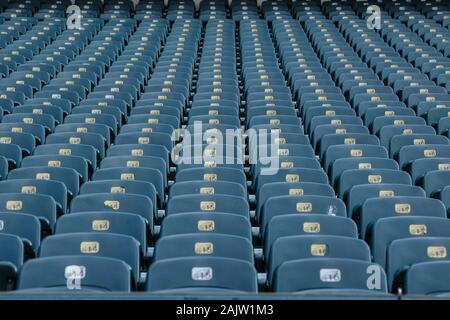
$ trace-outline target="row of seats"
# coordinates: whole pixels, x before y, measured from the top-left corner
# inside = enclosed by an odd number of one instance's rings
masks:
[[[264,4],[260,10],[270,23],[260,19],[256,4],[232,3],[233,18],[241,9],[243,21],[237,24],[232,20],[211,20],[204,26],[196,19],[173,22],[160,18],[128,19],[128,4],[117,2],[117,8],[88,1],[84,10],[91,12],[80,30],[68,30],[54,22],[54,36],[5,74],[7,81],[17,73],[19,81],[9,82],[1,94],[12,104],[3,119],[1,154],[6,156],[15,148],[17,156],[4,157],[0,197],[1,247],[10,249],[1,251],[1,288],[40,292],[57,290],[183,292],[256,292],[261,289],[279,292],[323,292],[380,295],[402,288],[405,293],[445,293],[449,289],[439,280],[449,267],[445,195],[448,139],[436,128],[440,121],[429,123],[419,115],[421,101],[446,97],[431,74],[433,67],[446,61],[430,61],[431,43],[414,36],[428,34],[407,23],[419,14],[407,12],[391,19],[385,12],[387,30],[373,31],[366,29],[364,6],[359,3],[295,3],[292,8],[297,20],[290,18],[289,6],[275,1]],[[179,1],[170,5],[169,15],[193,16],[193,5]],[[254,146],[276,150],[264,158],[250,159]],[[47,27],[47,21],[32,20],[27,33]],[[264,163],[276,155],[280,168],[273,174]],[[240,128],[256,132],[241,141]],[[233,141],[221,140],[227,129],[235,134]],[[395,10],[388,4],[385,9],[395,16]],[[34,15],[37,4],[26,9]],[[172,133],[179,128],[183,129],[177,137]],[[29,65],[22,75],[18,68]],[[109,10],[110,16],[97,17]],[[262,256],[255,248],[261,244]],[[423,114],[426,119],[432,107]],[[430,170],[429,163],[439,170]]]

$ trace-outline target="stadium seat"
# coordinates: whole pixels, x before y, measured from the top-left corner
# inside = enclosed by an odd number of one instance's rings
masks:
[[[91,292],[130,292],[131,288],[131,275],[129,266],[125,262],[115,259],[102,257],[84,256],[57,256],[30,260],[24,264],[19,276],[18,285],[18,289],[24,292],[56,292],[67,291],[72,292],[76,291]]]
[[[449,237],[426,237],[424,238],[413,238],[393,240],[387,248],[386,271],[390,291],[394,292],[399,288],[403,286],[405,271],[416,263],[449,260],[447,253],[449,249],[450,241]]]
[[[14,235],[1,233],[0,236],[0,242],[2,249],[0,255],[0,291],[11,290],[14,288],[18,271],[21,267],[23,262],[24,251],[24,247],[21,240],[18,236]]]
[[[40,258],[59,256],[68,256],[72,255],[77,256],[81,255],[107,257],[123,261],[130,267],[132,274],[132,278],[135,282],[139,281],[139,273],[140,269],[139,254],[140,250],[138,241],[129,236],[116,234],[86,232],[84,233],[78,233],[60,234],[47,237],[42,241],[39,253]]]
[[[219,257],[242,260],[254,263],[253,252],[253,247],[250,241],[246,238],[236,236],[213,233],[208,234],[204,233],[196,233],[194,234],[184,234],[165,236],[158,240],[155,247],[155,252],[153,257],[154,261],[160,261],[164,259],[170,259],[186,257],[206,256],[213,257]]]
[[[274,277],[273,290],[280,293],[298,292],[309,293],[332,293],[336,294],[343,293],[352,294],[382,294],[387,293],[387,287],[386,276],[383,269],[378,265],[365,261],[360,261],[351,259],[325,258],[318,258],[314,259],[305,259],[289,261],[280,265],[275,273]],[[370,275],[376,273],[381,279],[376,282],[372,281],[368,282]],[[298,270],[304,270],[300,274]],[[351,274],[351,276],[344,276],[347,274]]]
[[[370,262],[371,260],[369,246],[363,241],[355,238],[326,235],[301,235],[299,236],[283,236],[274,241],[271,247],[267,262],[268,278],[269,283],[272,283],[273,275],[282,264],[289,261],[316,258],[321,258],[326,257],[327,259],[338,258],[360,260]]]
[[[434,262],[430,262],[416,263],[413,265],[406,271],[404,285],[404,293],[410,295],[427,295],[439,297],[448,297],[450,290],[448,283],[442,280],[448,272],[450,265],[449,261],[436,261]]]
[[[148,280],[146,287],[146,291],[162,293],[212,293],[216,292],[221,293],[257,293],[257,276],[254,267],[247,261],[226,258],[210,257],[189,257],[163,260],[153,263],[149,270]]]

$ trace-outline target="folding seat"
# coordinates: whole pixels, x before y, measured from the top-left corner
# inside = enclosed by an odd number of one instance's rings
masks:
[[[55,221],[56,223],[56,203],[50,196],[41,194],[6,193],[0,194],[1,211],[7,213],[27,213],[40,219],[43,233],[45,235],[53,232]]]
[[[32,154],[34,150],[36,142],[34,136],[28,133],[2,131],[0,134],[0,144],[9,145],[16,145],[20,147],[21,151],[24,156]],[[15,154],[14,150],[7,150],[13,148],[9,147],[1,147],[7,152],[3,155],[8,155],[7,158],[12,160],[16,162],[16,166],[22,159],[18,159],[14,156]],[[19,162],[16,161],[19,160]]]
[[[300,119],[296,116],[286,115],[274,115],[276,116],[268,115],[260,115],[258,116],[253,116],[250,120],[248,125],[249,127],[253,127],[257,125],[288,125],[299,126],[302,124],[301,123]]]
[[[22,240],[24,248],[24,252],[25,258],[34,258],[38,250],[40,244],[41,234],[41,226],[38,218],[32,215],[23,213],[16,213],[12,214],[8,212],[0,212],[0,224],[2,228],[0,230],[0,234],[10,234],[18,236]]]
[[[360,219],[360,236],[364,239],[370,233],[374,223],[379,219],[386,217],[399,216],[419,216],[446,217],[446,211],[442,202],[438,200],[434,199],[405,196],[396,196],[394,197],[372,198],[365,201],[361,208]]]
[[[449,117],[450,109],[447,107],[440,107],[438,108],[433,108],[429,109],[426,115],[427,124],[436,128],[438,127],[440,122],[443,118],[447,118]]]
[[[87,88],[82,85],[73,83],[73,79],[69,81],[65,81],[66,83],[59,83],[56,81],[51,81],[48,85],[44,87],[43,92],[50,92],[55,94],[64,93],[62,96],[71,101],[74,105],[78,105],[79,101],[86,98],[86,94]],[[65,94],[69,92],[72,94]]]
[[[240,215],[249,218],[249,208],[248,201],[241,197],[227,195],[205,194],[199,194],[197,195],[184,195],[171,197],[167,204],[166,215],[172,215],[181,213],[198,212],[210,213],[219,212]]]
[[[9,167],[8,161],[6,157],[0,156],[0,180],[4,180],[6,177],[8,173]]]
[[[189,149],[185,149],[181,151],[189,150],[183,154],[179,156],[175,154],[174,162],[176,159],[177,169],[176,167],[177,173],[187,169],[198,168],[228,168],[237,169],[243,171],[244,167],[243,162],[244,164],[243,156],[238,154],[239,151],[235,152],[238,153],[233,157],[229,156],[228,150],[223,151],[227,154],[222,156],[222,150],[216,145],[211,144],[207,146],[204,150],[200,150],[201,146],[199,146],[199,151],[203,151],[201,156],[196,155],[197,150],[195,150],[195,144],[193,151],[194,155],[190,155]],[[224,148],[228,147],[233,148],[233,146],[229,145],[225,145]],[[219,150],[217,154],[215,150]]]
[[[107,126],[110,130],[111,137],[116,137],[119,125],[118,121],[114,115],[105,113],[98,113],[100,114],[94,113],[95,114],[87,113],[78,113],[75,111],[79,108],[76,106],[71,114],[66,117],[64,121],[65,124],[103,124]]]
[[[168,115],[181,119],[182,112],[181,108],[170,106],[137,106],[132,109],[130,116],[141,115]]]
[[[14,235],[1,233],[0,236],[0,244],[2,248],[0,255],[0,291],[11,290],[15,283],[18,271],[21,267],[23,262],[24,248],[21,239],[17,236]]]
[[[25,263],[21,271],[18,283],[18,289],[23,291],[36,292],[57,292],[66,291],[105,292],[130,292],[131,288],[131,277],[130,268],[125,262],[115,259],[102,257],[84,256],[63,256],[34,259]]]
[[[63,132],[59,133],[54,133],[47,136],[46,143],[49,144],[57,144],[80,145],[87,145],[92,146],[96,150],[97,156],[97,160],[101,160],[105,155],[105,139],[101,135],[97,133],[81,132]]]
[[[322,169],[300,168],[302,167],[294,168],[282,168],[277,170],[275,174],[261,174],[257,175],[253,183],[254,186],[255,194],[259,194],[260,189],[267,183],[280,182],[312,182],[317,183],[328,184],[328,178]],[[256,174],[259,171],[255,171]]]
[[[439,117],[438,119],[437,130],[439,134],[448,136],[450,135],[449,131],[450,127],[450,116],[447,116],[443,117]],[[431,113],[431,111],[429,114],[430,117]]]
[[[398,160],[400,167],[404,170],[410,170],[411,166],[416,160],[425,158],[446,157],[450,157],[450,146],[446,145],[439,145],[428,144],[424,145],[410,145],[402,147],[398,155]]]
[[[33,106],[37,108],[38,109],[43,106],[53,107],[57,107],[61,109],[62,110],[64,115],[66,115],[70,113],[72,109],[72,107],[71,103],[67,100],[63,99],[49,98],[35,98],[27,100],[23,106]]]
[[[55,144],[49,144],[41,145],[37,146],[34,152],[34,155],[50,155],[73,156],[79,156],[84,158],[88,162],[89,166],[89,172],[93,171],[93,169],[97,167],[97,154],[96,150],[93,146],[89,145],[81,144],[74,144],[66,143],[68,144],[60,143],[62,144],[57,143]]]
[[[49,155],[36,155],[24,158],[21,166],[22,168],[33,167],[46,167],[44,166],[53,167],[57,167],[70,168],[75,170],[78,174],[80,179],[80,183],[87,181],[89,177],[88,170],[88,165],[87,160],[79,156],[71,156]]]
[[[320,214],[309,214],[307,215],[281,215],[273,217],[267,226],[264,235],[263,233],[264,253],[265,257],[268,257],[273,243],[278,238],[293,236],[312,235],[327,235],[354,238],[357,238],[357,225],[350,219],[345,217],[324,215]]]
[[[437,135],[429,134],[410,134],[406,135],[396,135],[391,138],[390,148],[390,157],[398,158],[399,153],[401,149],[405,146],[412,145],[449,145],[450,141],[445,137]]]
[[[313,146],[316,150],[319,148],[322,138],[327,135],[334,134],[362,134],[369,135],[369,131],[366,126],[360,125],[337,125],[333,124],[321,125],[315,127],[314,128],[311,121],[310,130],[311,130],[310,134],[312,141]],[[316,116],[313,120],[317,118]]]
[[[212,125],[219,124],[224,124],[233,126],[237,128],[241,127],[240,126],[240,122],[239,118],[234,116],[220,115],[202,115],[200,116],[190,116],[189,118],[188,125],[192,125],[199,122]]]
[[[256,271],[253,265],[246,261],[234,259],[214,257],[190,257],[183,258],[160,260],[151,265],[147,279],[146,291],[155,292],[177,293],[212,292],[233,293],[244,292],[257,293],[257,276]]]
[[[378,135],[380,134],[380,130],[385,126],[396,125],[426,125],[426,123],[424,119],[419,117],[413,116],[402,116],[395,115],[391,116],[379,116],[374,119],[371,128],[373,133]]]
[[[199,103],[195,104],[193,103],[190,110],[189,111],[189,116],[215,115],[226,115],[239,117],[239,112],[238,108],[231,108],[220,106],[216,107],[207,105],[203,106]]]
[[[154,205],[152,201],[149,197],[137,194],[125,193],[96,193],[94,194],[82,194],[75,198],[71,203],[71,207],[70,209],[71,213],[100,211],[107,212],[124,212],[134,214],[142,217],[146,222],[150,231],[153,232],[153,225]]]
[[[238,215],[217,212],[207,217],[206,218],[204,212],[184,213],[166,216],[164,222],[161,226],[160,236],[163,238],[167,236],[185,234],[193,234],[197,233],[204,234],[223,234],[246,238],[251,241],[252,237],[252,232],[250,222],[246,217]]]
[[[366,113],[370,110],[375,109],[373,110],[380,109],[386,111],[392,111],[396,112],[407,113],[413,116],[413,112],[409,111],[400,111],[401,108],[408,110],[406,106],[403,102],[397,101],[364,101],[366,102],[361,102],[356,109],[358,115],[365,118]],[[381,111],[371,111],[371,118],[375,118]],[[386,107],[388,109],[382,109]]]
[[[381,145],[387,148],[389,148],[390,141],[393,136],[404,134],[404,135],[413,134],[432,134],[430,135],[437,134],[433,127],[421,124],[417,125],[397,125],[387,125],[382,127],[379,131],[378,136],[379,136]]]
[[[447,253],[450,245],[450,238],[446,237],[426,237],[424,238],[414,238],[398,239],[391,242],[387,249],[386,269],[390,291],[395,292],[399,289],[398,288],[403,286],[404,277],[410,267],[423,262],[447,261],[448,257]]]
[[[422,94],[418,93],[420,94],[411,94],[408,98],[406,102],[407,106],[414,109],[417,109],[420,102],[423,101],[450,101],[450,99],[446,93],[426,94]]]
[[[111,129],[107,125],[96,123],[66,123],[58,125],[55,129],[55,133],[65,133],[70,132],[89,133],[100,134],[104,139],[105,147],[109,147],[111,140]]]
[[[447,261],[434,261],[430,262],[416,263],[409,267],[405,274],[404,281],[404,287],[403,287],[405,294],[412,295],[429,295],[433,297],[446,297],[449,295],[450,289],[447,282],[442,281],[450,267],[450,263]]]
[[[402,124],[408,124],[412,125],[417,124],[423,124],[423,120],[418,123],[414,122],[414,118],[415,114],[413,110],[408,108],[402,107],[396,107],[386,106],[384,107],[368,108],[363,115],[364,119],[364,123],[371,129],[373,133],[377,134],[383,126],[391,124],[401,125]],[[380,119],[376,120],[378,117],[382,117]],[[394,117],[392,118],[386,118],[388,117]],[[395,123],[389,123],[393,121]]]
[[[438,197],[444,188],[449,185],[450,171],[445,170],[441,170],[437,169],[439,170],[429,171],[425,174],[423,181],[423,186],[425,190],[428,197]]]
[[[199,181],[207,181],[211,182],[216,181],[227,181],[236,183],[241,184],[245,189],[247,185],[245,174],[242,170],[231,168],[218,168],[196,168],[186,169],[178,172],[175,178],[176,183],[182,182]]]
[[[380,266],[366,261],[360,261],[352,259],[328,258],[317,258],[313,259],[304,259],[289,261],[280,265],[275,273],[272,287],[275,292],[300,292],[311,293],[318,292],[322,293],[327,292],[335,294],[340,293],[350,294],[353,293],[361,295],[374,295],[383,294],[387,292],[386,274]],[[372,286],[368,282],[369,276],[375,273],[380,276],[380,282]],[[304,270],[301,274],[298,270]],[[347,273],[352,276],[345,276]],[[369,269],[372,273],[367,273]]]
[[[329,116],[325,115],[323,116],[316,116],[311,119],[309,129],[310,129],[309,133],[313,133],[317,127],[324,125],[333,125],[337,126],[344,125],[362,125],[363,123],[361,119],[359,117],[347,115],[341,115]]]
[[[14,102],[12,100],[8,99],[5,97],[0,97],[0,106],[2,109],[4,114],[5,113],[11,113],[14,106]]]
[[[135,283],[139,281],[140,264],[139,259],[140,250],[138,241],[130,236],[120,234],[116,234],[92,232],[60,234],[47,237],[42,241],[39,254],[40,258],[59,256],[76,256],[81,255],[96,256],[112,258],[125,262],[130,267]]]
[[[265,202],[272,197],[289,195],[292,196],[317,195],[331,197],[335,196],[334,190],[332,189],[330,185],[326,184],[310,182],[274,182],[264,184],[256,195],[256,211],[257,215],[261,212]]]
[[[167,235],[159,239],[155,247],[155,252],[153,257],[154,261],[160,261],[166,259],[201,256],[218,257],[234,259],[247,261],[253,264],[254,260],[253,253],[253,247],[249,239],[238,236],[214,233],[205,234],[207,233],[198,233],[189,234]]]
[[[307,136],[303,134],[293,133],[277,133],[265,132],[263,128],[261,131],[256,131],[252,132],[252,130],[247,130],[248,136],[248,141],[249,147],[257,143],[260,145],[269,145],[274,144],[283,145],[287,144],[294,145],[292,144],[303,145],[310,145],[310,141]]]
[[[164,146],[168,151],[172,150],[173,142],[170,135],[164,133],[150,132],[133,132],[129,133],[119,134],[116,139],[116,145],[131,144],[146,145],[151,144]]]
[[[386,250],[391,242],[398,239],[411,238],[436,237],[448,237],[448,220],[433,216],[405,216],[387,217],[379,219],[375,222],[371,228],[368,240],[371,247],[374,261],[383,266],[386,264]]]
[[[165,189],[163,176],[158,169],[151,168],[129,167],[116,167],[112,168],[100,169],[95,172],[92,179],[93,181],[112,180],[135,181],[141,181],[148,182],[154,185],[157,192],[158,203],[161,205],[165,202]]]
[[[192,194],[192,195],[199,194],[211,194],[228,195],[240,197],[246,199],[247,195],[247,190],[241,184],[233,182],[227,181],[187,181],[185,182],[176,182],[170,187],[169,198],[176,196]]]
[[[297,235],[293,236],[287,236],[281,237],[274,241],[271,247],[267,262],[268,283],[272,283],[273,275],[277,272],[277,268],[286,262],[295,260],[314,259],[326,257],[328,259],[337,258],[359,260],[369,262],[371,261],[370,250],[367,244],[362,240],[354,238],[330,235]]]
[[[120,132],[121,134],[137,132],[158,132],[167,134],[172,135],[174,129],[172,126],[165,124],[125,124],[120,128]]]
[[[170,164],[169,159],[169,152],[167,148],[161,145],[145,144],[123,144],[119,145],[115,144],[108,148],[107,157],[114,156],[151,156],[158,157],[162,159],[166,162],[168,169]]]
[[[360,133],[338,134],[328,134],[323,136],[320,142],[319,147],[319,153],[322,159],[326,152],[331,146],[338,145],[380,145],[379,140],[376,136]]]
[[[51,180],[42,180],[32,178],[34,179],[13,179],[7,180],[0,182],[0,193],[21,193],[42,194],[47,195],[52,197],[56,203],[58,212],[59,216],[60,215],[65,213],[67,208],[67,189],[64,183],[59,181]]]
[[[332,216],[347,216],[345,205],[339,198],[315,195],[305,195],[303,196],[278,196],[269,198],[265,203],[262,211],[259,217],[259,221],[261,226],[261,233],[264,234],[267,226],[273,217],[281,215],[286,215],[302,213],[307,214],[320,214]]]
[[[6,159],[8,161],[8,165],[10,169],[14,168],[19,166],[22,160],[22,152],[21,147],[15,144],[1,144],[0,142],[0,155]]]
[[[341,158],[335,160],[330,166],[330,179],[334,185],[338,185],[340,177],[346,170],[365,169],[380,169],[399,170],[399,166],[395,160],[384,158],[373,157],[368,156],[368,157]]]
[[[352,170],[347,170],[342,173],[338,182],[338,196],[343,199],[347,197],[352,188],[358,185],[371,184],[400,184],[411,185],[411,179],[409,175],[405,172],[396,170],[386,169],[350,169]]]
[[[20,168],[14,170],[10,172],[8,176],[8,180],[25,179],[52,180],[63,182],[65,185],[70,199],[78,194],[79,190],[79,174],[73,169],[71,168],[61,167],[41,166],[32,167]]]
[[[62,123],[63,119],[63,110],[56,106],[47,106],[45,105],[41,106],[27,105],[17,107],[13,109],[13,114],[23,114],[23,116],[33,114],[37,114],[37,115],[41,114],[46,115],[42,119],[34,117],[32,121],[24,118],[20,121],[15,120],[20,120],[18,115],[13,117],[7,122],[26,122],[24,123],[30,122],[35,124],[39,124],[45,127],[47,131],[51,131],[56,124]],[[49,116],[53,116],[53,122],[52,120]]]
[[[100,165],[101,170],[102,169],[114,168],[118,167],[141,168],[146,168],[155,169],[159,171],[163,179],[164,184],[164,188],[167,188],[167,174],[166,176],[167,169],[167,165],[163,159],[157,157],[145,156],[134,157],[132,156],[110,156],[103,159]]]

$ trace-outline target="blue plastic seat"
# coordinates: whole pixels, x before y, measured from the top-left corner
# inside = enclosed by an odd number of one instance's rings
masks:
[[[76,291],[89,292],[130,292],[131,288],[131,275],[129,266],[125,262],[115,259],[102,257],[82,256],[59,256],[31,260],[23,265],[18,282],[18,289],[23,291],[34,292],[56,292],[67,291],[72,292]]]
[[[78,233],[60,234],[47,237],[42,241],[39,254],[40,258],[59,256],[68,256],[72,255],[77,256],[81,255],[107,257],[123,261],[131,268],[132,278],[136,283],[139,279],[140,266],[139,257],[140,250],[138,241],[131,237],[126,235],[103,233],[86,232],[84,233]]]
[[[247,261],[253,264],[254,260],[253,255],[253,247],[249,239],[237,236],[214,233],[196,233],[194,234],[189,234],[167,235],[158,240],[155,247],[155,252],[153,257],[154,261],[160,261],[166,259],[172,259],[177,258],[202,256],[215,257],[220,257]]]
[[[14,235],[1,233],[0,236],[0,242],[2,249],[0,253],[0,291],[11,290],[15,284],[18,271],[22,266],[24,251],[24,247],[21,240],[18,236]]]
[[[352,294],[383,294],[387,293],[387,286],[386,275],[384,271],[379,265],[364,261],[360,261],[351,259],[327,258],[318,258],[316,259],[306,259],[289,261],[284,263],[279,266],[274,277],[274,282],[272,287],[275,292],[285,293],[292,292],[317,293]],[[368,277],[375,273],[381,277],[378,285],[368,285]],[[298,270],[304,270],[300,274]],[[347,273],[352,276],[346,276]],[[368,273],[369,269],[372,272]]]
[[[257,293],[257,278],[256,271],[250,263],[246,261],[233,259],[213,257],[197,257],[193,258],[180,258],[157,261],[151,265],[146,286],[146,291],[163,293],[212,293],[216,292],[223,293],[242,293],[246,292],[253,293]]]

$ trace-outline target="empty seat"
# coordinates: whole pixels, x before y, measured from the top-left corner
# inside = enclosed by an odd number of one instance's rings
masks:
[[[42,242],[39,254],[40,258],[45,257],[59,256],[82,255],[106,257],[120,260],[126,263],[130,267],[135,283],[139,280],[140,265],[139,258],[139,254],[140,250],[138,241],[131,237],[126,235],[104,233],[87,232],[83,233],[78,233],[60,234],[47,237]]]
[[[21,267],[23,262],[24,251],[24,247],[22,241],[18,236],[14,235],[1,233],[0,236],[0,245],[2,249],[0,251],[0,291],[9,290],[13,289],[15,284],[18,271]]]
[[[364,295],[365,294],[382,294],[387,292],[386,276],[384,270],[378,265],[365,261],[361,261],[350,259],[338,259],[319,258],[315,259],[306,259],[289,261],[280,265],[277,270],[274,277],[273,291],[283,293],[293,292],[318,293],[342,293],[347,294],[351,293]],[[378,281],[368,281],[371,275],[377,277]],[[302,269],[302,273],[297,271]]]
[[[94,232],[103,233],[113,233],[127,235],[132,237],[137,240],[140,244],[141,251],[143,256],[147,254],[147,232],[145,220],[141,217],[134,214],[123,212],[80,212],[80,213],[65,215],[58,219],[55,230],[55,234],[78,233]]]
[[[281,237],[273,242],[267,262],[268,278],[269,283],[272,283],[272,278],[278,267],[285,262],[295,260],[315,258],[339,258],[359,260],[370,262],[371,260],[369,246],[363,241],[358,239],[347,237],[327,235],[302,235],[298,236],[289,236]]]
[[[185,234],[166,236],[159,239],[155,247],[155,252],[153,257],[154,261],[158,261],[166,259],[201,256],[219,257],[243,260],[253,264],[253,247],[249,239],[237,236],[214,233],[197,233],[193,234]]]
[[[172,197],[169,199],[166,210],[166,214],[169,215],[190,212],[200,212],[211,213],[218,212],[241,215],[245,217],[249,217],[249,206],[247,200],[240,197],[225,195],[218,195],[200,194],[198,195],[183,195]]]
[[[56,204],[53,198],[47,195],[39,194],[11,193],[0,194],[0,210],[4,212],[15,213],[26,213],[35,216],[40,219],[44,235],[53,232],[56,219]]]
[[[79,176],[77,172],[73,169],[69,168],[57,167],[41,167],[32,167],[22,168],[16,169],[10,172],[8,176],[8,180],[23,179],[53,180],[59,181],[65,184],[69,196],[73,197],[77,195],[79,191]]]
[[[448,297],[450,293],[450,288],[447,281],[443,281],[450,270],[450,261],[436,261],[434,262],[429,262],[417,263],[411,266],[406,272],[404,284],[404,293],[410,295],[430,295],[438,297],[442,296],[444,297]]]
[[[320,214],[332,216],[340,216],[345,217],[347,214],[345,204],[339,198],[314,195],[307,195],[305,196],[278,196],[269,198],[266,202],[259,218],[262,234],[264,234],[266,228],[273,217],[281,215],[299,214]]]
[[[126,212],[138,215],[145,219],[148,225],[149,230],[153,230],[154,211],[153,207],[154,205],[150,198],[142,195],[122,193],[98,193],[96,194],[84,194],[77,197],[71,202],[70,211],[71,213],[80,212],[102,211],[117,212]]]
[[[169,198],[176,196],[191,194],[219,194],[235,196],[246,198],[247,194],[246,190],[241,184],[227,181],[187,181],[185,182],[179,182],[175,183],[170,187],[169,194]]]
[[[211,293],[215,292],[222,293],[257,293],[257,276],[255,268],[248,261],[233,259],[213,257],[199,257],[191,258],[184,258],[170,259],[158,261],[151,265],[147,279],[146,291],[165,293]]]
[[[392,241],[387,250],[386,269],[390,291],[395,292],[398,288],[403,286],[405,271],[416,263],[448,260],[449,258],[447,253],[450,245],[450,238],[446,237],[427,237],[423,238],[414,238],[400,239]]]
[[[386,169],[351,169],[343,172],[339,180],[338,187],[338,194],[340,198],[346,198],[351,189],[358,185],[369,184],[400,184],[411,185],[411,179],[409,175],[405,172],[396,170]]]
[[[131,275],[129,266],[123,261],[115,259],[102,257],[82,256],[60,256],[44,258],[34,259],[24,264],[19,277],[18,288],[20,290],[32,292],[58,292],[62,291],[109,292],[129,292],[131,289]]]
[[[264,184],[259,190],[258,194],[256,196],[256,209],[257,215],[260,213],[267,199],[277,196],[282,196],[289,195],[293,196],[312,195],[316,195],[332,197],[335,196],[334,191],[330,185],[326,184],[310,182],[275,182]]]
[[[394,196],[396,197],[372,198],[366,200],[362,206],[360,217],[360,236],[364,239],[377,220],[381,218],[395,216],[428,216],[446,218],[446,211],[442,202],[435,199],[401,196]]]
[[[449,185],[450,177],[450,171],[444,170],[433,170],[435,171],[430,171],[425,174],[423,185],[426,192],[427,196],[432,197],[438,197],[444,188]]]
[[[441,217],[427,216],[424,214],[420,216],[397,216],[381,218],[374,222],[369,235],[369,241],[372,250],[373,260],[383,266],[385,266],[387,248],[391,242],[397,239],[409,238],[436,237],[446,237],[450,236],[450,233],[448,228],[450,221]]]
[[[141,181],[147,182],[153,184],[157,192],[158,200],[160,204],[163,204],[165,199],[165,190],[162,175],[160,171],[156,169],[133,167],[116,167],[114,168],[100,169],[95,172],[92,180],[96,181],[109,180]]]

